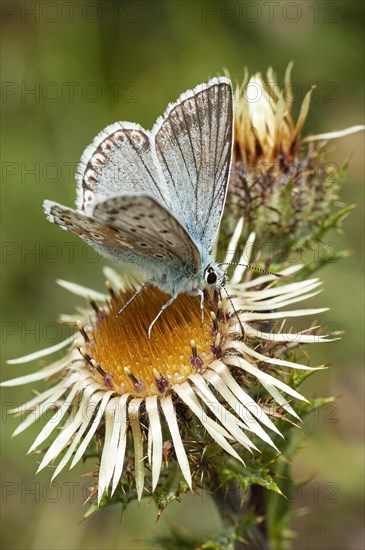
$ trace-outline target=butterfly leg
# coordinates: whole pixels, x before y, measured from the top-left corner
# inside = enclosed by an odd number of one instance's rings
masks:
[[[204,321],[204,293],[201,289],[197,289],[197,292],[200,297],[200,301],[201,319],[201,325],[203,325]]]
[[[143,290],[153,282],[153,279],[150,279],[144,283],[135,293],[127,302],[127,303],[123,305],[116,315],[116,317],[119,317],[124,310]]]
[[[177,296],[176,294],[172,296],[171,299],[162,306],[158,314],[155,318],[151,323],[148,330],[148,339],[150,339],[152,329],[154,325],[164,310],[173,303],[174,299],[175,300]]]

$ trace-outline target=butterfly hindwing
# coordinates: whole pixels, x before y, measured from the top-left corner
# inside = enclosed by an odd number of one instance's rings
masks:
[[[105,128],[85,151],[79,166],[76,211],[49,201],[45,201],[45,210],[49,220],[78,235],[102,254],[110,255],[123,262],[135,264],[151,276],[160,288],[173,294],[183,291],[196,291],[202,277],[202,266],[207,264],[225,204],[232,150],[233,118],[232,89],[230,81],[222,76],[200,85],[180,96],[157,121],[151,132],[144,130],[139,124],[119,122]]]
[[[97,201],[122,193],[145,193],[155,198],[178,218],[199,245],[209,252],[215,239],[225,202],[231,157],[233,126],[232,90],[230,81],[222,76],[182,94],[176,102],[170,105],[164,115],[157,120],[152,132],[145,131],[140,125],[128,122],[119,122],[106,127],[84,152],[79,167],[77,208],[89,215]]]
[[[93,211],[93,216],[99,223],[118,228],[124,235],[128,235],[133,239],[138,250],[147,251],[149,246],[158,247],[159,251],[155,254],[164,253],[169,257],[177,259],[183,264],[187,263],[199,269],[201,262],[201,256],[197,247],[185,229],[175,217],[152,197],[142,194],[116,196],[96,204]]]
[[[121,193],[144,192],[154,197],[167,207],[170,207],[169,193],[159,164],[154,149],[154,142],[150,138],[150,133],[137,124],[126,122],[118,122],[107,127],[97,135],[93,142],[83,153],[78,170],[77,182],[78,188],[76,205],[78,209],[88,214],[92,211],[93,206],[96,201]]]
[[[199,271],[201,264],[201,257],[198,249],[178,220],[153,198],[146,195],[118,195],[96,203],[90,216],[50,201],[45,201],[44,207],[49,220],[59,225],[64,229],[77,234],[101,253],[116,257],[122,261],[139,265],[147,272],[153,271],[154,265],[159,265],[164,261],[166,272],[174,268],[181,269],[181,266],[188,266],[193,273]]]

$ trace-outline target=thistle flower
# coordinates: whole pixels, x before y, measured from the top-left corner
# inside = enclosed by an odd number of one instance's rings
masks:
[[[72,292],[88,299],[89,306],[76,315],[65,315],[60,319],[77,327],[76,335],[56,346],[9,362],[13,364],[25,363],[54,354],[63,348],[68,348],[64,356],[38,371],[4,382],[2,386],[15,386],[51,379],[53,384],[26,403],[15,408],[10,412],[28,414],[13,434],[19,434],[35,422],[50,408],[57,410],[39,433],[28,452],[34,451],[53,435],[53,441],[46,450],[38,470],[42,470],[59,458],[52,480],[69,464],[71,468],[77,464],[95,440],[103,442],[98,477],[98,500],[106,493],[113,495],[127,470],[134,477],[138,500],[145,489],[154,492],[167,457],[166,448],[170,446],[169,459],[175,459],[189,488],[193,488],[195,469],[189,457],[189,448],[193,438],[191,429],[192,421],[222,450],[241,462],[258,450],[257,441],[277,449],[273,436],[280,433],[266,404],[271,400],[280,410],[299,419],[288,399],[306,399],[284,382],[288,369],[311,369],[311,367],[281,359],[273,353],[264,354],[265,345],[295,341],[299,343],[328,341],[327,336],[318,336],[311,331],[285,332],[283,323],[278,330],[265,331],[265,324],[298,316],[320,313],[326,309],[306,309],[282,311],[285,306],[302,301],[318,292],[318,279],[276,285],[274,275],[260,276],[250,281],[243,281],[245,268],[237,265],[228,287],[231,299],[218,300],[212,295],[206,302],[205,320],[202,327],[199,307],[195,298],[182,294],[157,323],[151,341],[147,337],[147,327],[163,302],[164,296],[159,290],[149,287],[128,306],[120,318],[116,320],[116,313],[132,294],[133,288],[110,268],[105,268],[107,295],[64,281],[59,283]],[[266,397],[263,402],[254,399],[253,380],[262,387]],[[229,246],[228,262],[242,230],[241,221]],[[302,266],[291,266],[282,272],[287,275],[295,274]],[[251,235],[244,252],[247,257],[254,239]],[[271,374],[274,368],[277,376]]]
[[[333,163],[326,163],[323,157],[323,146],[327,140],[339,137],[365,129],[361,124],[341,131],[309,136],[302,139],[301,134],[309,109],[313,87],[306,93],[296,122],[292,115],[294,89],[291,78],[292,63],[290,63],[285,73],[283,90],[279,90],[277,77],[271,68],[267,72],[266,82],[259,73],[248,79],[247,72],[241,86],[237,85],[235,92],[235,140],[229,203],[236,217],[243,214],[247,229],[255,230],[258,239],[275,240],[278,248],[308,237],[316,232],[336,204],[338,188],[341,178],[341,170],[334,171]]]

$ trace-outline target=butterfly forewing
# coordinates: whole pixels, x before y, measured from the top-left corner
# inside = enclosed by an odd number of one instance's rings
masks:
[[[169,193],[160,167],[155,154],[153,140],[150,139],[150,133],[137,124],[126,122],[118,122],[104,129],[84,152],[78,169],[78,196],[76,206],[81,210],[87,213],[91,212],[95,202],[106,197],[122,193],[144,192],[154,197],[167,207],[170,207]]]
[[[45,208],[48,218],[66,230],[76,233],[101,253],[112,256],[123,262],[136,264],[163,290],[175,295],[181,292],[197,291],[202,279],[202,273],[217,232],[226,196],[232,148],[232,87],[227,78],[216,78],[182,95],[156,123],[152,131],[148,132],[137,124],[122,122],[109,126],[99,134],[83,154],[79,168],[78,183],[77,211],[46,200]]]
[[[169,106],[164,116],[158,120],[152,132],[155,138],[156,153],[162,167],[163,174],[168,186],[174,213],[185,225],[192,236],[208,253],[211,249],[219,226],[226,197],[232,149],[233,121],[232,88],[229,80],[223,77],[214,79],[182,95],[177,102]]]

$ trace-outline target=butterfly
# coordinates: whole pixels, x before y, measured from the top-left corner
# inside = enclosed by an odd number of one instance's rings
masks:
[[[141,268],[149,278],[122,308],[118,314],[150,283],[172,296],[163,306],[149,327],[148,338],[155,323],[164,310],[182,293],[199,296],[203,321],[204,301],[204,288],[220,289],[226,285],[227,278],[223,268],[212,259],[212,250],[225,205],[232,154],[233,132],[233,95],[230,79],[218,77],[183,93],[176,102],[169,104],[163,116],[158,118],[151,131],[144,130],[138,123],[118,122],[108,126],[100,132],[83,154],[78,169],[76,210],[47,200],[43,204],[48,219],[63,229],[77,234],[100,253]]]

